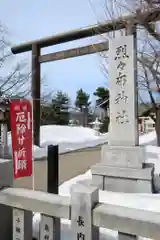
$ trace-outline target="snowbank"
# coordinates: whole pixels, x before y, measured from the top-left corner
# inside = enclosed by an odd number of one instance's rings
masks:
[[[116,204],[116,199],[119,199],[118,204],[123,206],[130,207],[134,206],[135,207],[143,209],[152,209],[152,211],[159,210],[160,212],[159,199],[157,198],[160,194],[152,195],[155,199],[154,205],[152,204],[151,199],[151,194],[132,194],[118,193],[99,191],[100,202]],[[140,145],[145,145],[146,152],[147,158],[146,156],[146,161],[155,164],[155,171],[160,174],[160,148],[155,146],[156,142],[156,136],[155,132],[151,132],[151,133],[140,136]],[[66,140],[66,145],[68,140],[69,145],[73,143],[74,141],[79,144],[81,143],[81,146],[86,147],[86,143],[90,144],[90,143],[94,141],[97,143],[102,142],[100,143],[105,143],[107,140],[107,135],[102,135],[98,137],[94,136],[91,132],[89,133],[88,129],[85,131],[92,135],[88,136],[84,134],[84,139],[83,142],[79,135],[76,139],[72,139],[74,133],[68,137],[67,141],[67,135],[73,129],[68,128],[66,132],[65,138],[63,136],[63,141]],[[62,184],[59,188],[59,194],[63,196],[70,196],[70,189],[72,185],[79,181],[84,180],[91,179],[91,170],[82,175],[80,175]],[[61,219],[61,240],[67,240],[71,239],[70,220]],[[100,239],[103,240],[105,239],[112,240],[118,239],[118,235],[116,231],[105,229],[100,228]],[[36,213],[34,216],[33,221],[34,237],[38,237],[40,217],[40,214]],[[57,143],[61,144],[60,139],[60,135],[58,139],[54,144]],[[53,132],[54,127],[51,125],[48,129],[48,132],[51,127]],[[43,145],[48,144],[44,139]],[[141,199],[137,198],[141,195]],[[54,139],[50,138],[51,142]],[[80,131],[76,129],[77,133]],[[81,134],[81,135],[83,139],[83,134]],[[60,130],[62,128],[59,128],[59,132]],[[45,136],[47,139],[47,134]],[[43,132],[43,127],[42,130]]]
[[[41,126],[40,131],[40,147],[34,146],[33,147],[33,157],[36,158],[42,158],[46,156],[47,156],[47,146],[51,144],[53,145],[58,144],[59,146],[59,153],[63,153],[71,151],[90,147],[94,147],[98,145],[103,144],[108,142],[108,133],[97,136],[95,130],[86,127],[86,128],[79,126],[66,126],[52,125],[49,125],[45,126]],[[150,145],[155,146],[156,144],[156,136],[155,132],[151,132],[151,133],[140,136],[140,145]],[[9,132],[8,137],[8,141],[10,153],[11,155],[11,136]]]
[[[107,135],[104,135],[96,136],[96,131],[90,128],[78,126],[63,126],[53,125],[49,125],[47,126],[43,126],[42,125],[40,135],[41,133],[41,147],[47,149],[48,144],[58,144],[59,146],[60,153],[84,148],[89,147],[93,147],[102,143],[107,142]]]
[[[139,141],[140,145],[145,146],[146,154],[146,162],[150,163],[154,163],[155,165],[155,172],[156,174],[160,174],[160,147],[157,147],[156,144],[156,134],[154,130],[153,132],[147,133],[149,134],[145,134],[141,136],[140,135]]]
[[[156,194],[156,195],[152,194],[152,198],[154,195],[154,205],[153,202],[153,197],[151,200],[151,194],[133,194],[117,193],[113,192],[99,191],[99,201],[103,203],[113,204],[117,204],[117,198],[118,200],[118,205],[124,206],[127,207],[132,207],[139,208],[143,210],[150,209],[148,210],[154,211],[153,212],[158,210],[160,213],[160,209],[159,200],[160,194]],[[79,181],[84,180],[91,179],[91,171],[87,171],[84,175],[80,175],[62,184],[59,188],[59,194],[63,196],[70,196],[70,190],[72,185]],[[61,219],[61,239],[63,240],[67,240],[71,239],[71,236],[70,221],[65,219]],[[118,239],[118,235],[116,231],[101,228],[100,231],[100,238],[101,240],[108,239]],[[39,226],[40,218],[40,214],[36,213],[33,218],[33,227],[34,231],[33,233],[34,237],[38,239]]]
[[[156,134],[154,130],[153,132],[151,132],[147,134],[141,135],[140,138],[140,144],[142,145],[146,145],[146,144],[154,146],[156,146]]]
[[[78,126],[79,127],[71,126],[70,126],[48,125],[46,126],[41,126],[40,131],[40,148],[36,146],[33,146],[33,157],[36,158],[42,158],[46,156],[47,156],[47,146],[51,144],[54,145],[58,144],[59,146],[59,152],[62,153],[85,148],[90,147],[94,147],[100,144],[102,144],[107,142],[107,134],[101,134],[100,136],[96,136],[96,131],[90,128]],[[8,142],[10,154],[11,154],[11,135],[9,132],[8,137]]]
[[[36,158],[41,158],[47,156],[47,146],[51,144],[53,145],[58,143],[59,147],[59,152],[62,153],[81,149],[90,147],[94,147],[98,145],[107,143],[108,141],[108,134],[102,134],[98,136],[96,136],[95,132],[96,131],[90,128],[79,127],[63,126],[53,125],[49,125],[47,126],[42,126],[41,129],[41,148],[34,146],[33,151],[33,157]],[[147,158],[151,158],[155,159],[159,153],[156,147],[156,132],[152,132],[147,134],[140,136],[139,143],[140,141],[140,145],[149,145],[149,147],[146,147],[147,157]]]

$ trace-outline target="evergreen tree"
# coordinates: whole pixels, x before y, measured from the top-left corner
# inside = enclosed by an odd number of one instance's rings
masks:
[[[41,125],[50,125],[55,124],[55,115],[53,110],[52,107],[51,103],[47,103],[49,104],[41,105]]]
[[[99,106],[107,111],[108,106],[109,108],[109,90],[107,88],[101,87],[99,87],[95,90],[97,91],[93,93],[97,98],[96,103],[97,107],[99,105],[101,105]]]
[[[55,124],[60,125],[68,125],[69,119],[69,115],[68,111],[69,105],[69,98],[67,94],[62,92],[63,91],[57,91],[57,92],[53,99],[52,100],[52,105],[51,103],[52,108],[52,112],[54,112],[53,117],[54,115]]]
[[[89,108],[88,107],[90,106],[91,102],[89,101],[90,95],[84,91],[83,90],[82,88],[81,88],[77,91],[76,96],[75,106],[79,108],[81,112],[83,111],[83,107]]]
[[[67,94],[62,92],[63,91],[57,91],[57,92],[53,97],[51,103],[47,105],[42,105],[41,108],[41,124],[44,125],[54,124],[59,125],[68,125],[69,119],[69,115],[68,110],[69,106],[69,98]]]

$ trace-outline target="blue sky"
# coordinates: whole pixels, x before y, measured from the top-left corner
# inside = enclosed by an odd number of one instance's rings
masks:
[[[20,0],[1,0],[0,17],[0,21],[8,28],[10,40],[15,44],[23,43],[24,42],[37,39],[70,30],[94,24],[99,20],[104,20],[104,9],[103,5],[106,0],[79,0],[81,1],[73,0],[28,0],[24,1]],[[92,96],[92,94],[98,86],[107,86],[107,80],[102,72],[101,63],[102,60],[98,54],[92,55],[42,64],[41,67],[41,72],[42,76],[45,76],[45,83],[43,87],[45,91],[55,91],[60,89],[68,93],[72,100],[74,101],[77,89],[81,87]],[[103,40],[98,35],[97,37],[80,40],[43,49],[42,53],[46,53],[58,51],[67,48],[71,48]],[[22,58],[27,59],[30,64],[31,57],[30,53],[16,55],[20,59]],[[95,12],[93,11],[92,6],[95,10]]]
[[[15,44],[17,44],[62,32],[73,29],[87,26],[87,25],[96,23],[96,18],[88,0],[82,0],[78,1],[72,0],[47,0],[43,1],[37,0],[29,0],[25,1],[19,0],[1,0],[0,19],[4,25],[8,28],[11,40]],[[67,92],[72,99],[74,99],[76,90],[81,87],[90,94],[92,94],[96,88],[101,85],[106,85],[107,81],[104,76],[101,70],[101,60],[99,56],[94,54],[89,56],[82,57],[43,64],[41,70],[42,75],[45,75],[45,86],[46,90],[52,90],[60,89]],[[89,44],[93,42],[93,39],[84,39],[86,40],[77,41],[44,49],[42,53],[50,52],[66,48],[79,46],[83,44]],[[101,17],[101,0],[92,0],[97,13]],[[30,61],[30,54],[19,54],[18,58],[24,57]],[[100,40],[97,36],[95,40]]]

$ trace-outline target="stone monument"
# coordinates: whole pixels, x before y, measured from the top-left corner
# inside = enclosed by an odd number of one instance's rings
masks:
[[[109,77],[110,99],[110,116],[109,139],[108,145],[102,146],[101,155],[101,162],[91,167],[93,180],[92,178],[93,183],[98,185],[103,190],[133,193],[139,192],[142,193],[149,193],[153,192],[152,182],[154,169],[154,165],[145,163],[145,150],[143,146],[139,146],[138,126],[137,115],[138,100],[137,93],[137,70],[136,47],[136,37],[134,35],[123,36],[112,39],[109,43]]]

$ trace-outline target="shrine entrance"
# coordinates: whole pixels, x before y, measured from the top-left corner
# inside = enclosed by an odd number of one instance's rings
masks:
[[[44,55],[41,55],[41,49],[45,47],[51,46],[89,37],[120,30],[122,29],[126,29],[127,35],[132,35],[136,36],[136,26],[139,24],[144,26],[151,33],[149,27],[149,23],[155,21],[160,20],[159,12],[159,8],[150,8],[146,11],[141,11],[141,9],[137,9],[136,14],[123,17],[111,21],[106,21],[105,23],[87,27],[59,34],[53,36],[30,42],[25,43],[17,46],[12,46],[11,50],[13,54],[24,53],[22,52],[32,51],[32,90],[31,88],[33,103],[33,118],[34,140],[34,144],[39,146],[40,144],[40,82],[41,77],[40,70],[40,65],[45,62],[54,61],[86,55],[104,51],[108,51],[109,47],[108,41],[81,47],[71,49],[52,53]]]

